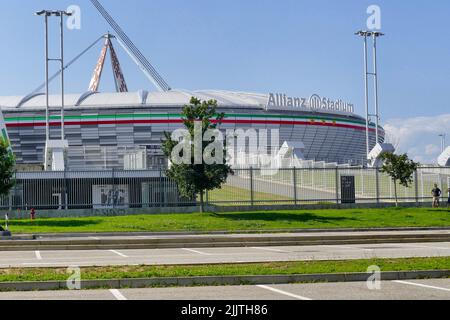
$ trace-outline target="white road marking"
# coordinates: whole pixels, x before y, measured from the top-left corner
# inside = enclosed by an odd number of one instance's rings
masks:
[[[196,250],[186,248],[182,248],[182,250],[188,251],[190,252],[199,254],[204,255],[210,256],[211,254],[203,252]]]
[[[426,285],[417,283],[403,281],[395,280],[397,281],[393,281],[393,282],[401,284],[416,286],[425,288],[439,290],[443,291],[447,291],[450,292],[450,289],[446,288],[439,287]]]
[[[251,249],[256,249],[258,250],[269,251],[283,253],[292,253],[292,252],[284,250],[278,249],[269,248],[261,247],[251,247]]]
[[[325,247],[334,248],[339,248],[351,250],[355,250],[368,251],[372,251],[375,249],[370,249],[362,248],[354,246],[337,245],[325,245]]]
[[[42,260],[42,257],[40,251],[35,251],[35,255],[37,259],[38,260]]]
[[[257,285],[257,287],[264,289],[281,294],[287,296],[300,300],[310,301],[312,299],[305,297],[297,295],[281,290],[273,288],[269,286],[263,285]]]
[[[127,300],[127,299],[119,290],[115,289],[111,289],[109,290],[112,295],[118,300]]]
[[[128,258],[129,257],[125,255],[118,251],[114,250],[108,250],[111,252],[120,256],[124,258]]]
[[[92,236],[88,237],[94,240],[100,240],[100,238]]]
[[[450,250],[450,247],[439,247],[431,245],[430,246],[414,244],[405,244],[403,245],[412,248],[422,248],[431,249],[446,250]]]

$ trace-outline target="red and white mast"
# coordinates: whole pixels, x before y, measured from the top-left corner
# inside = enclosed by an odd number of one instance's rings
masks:
[[[117,92],[128,92],[127,85],[119,61],[111,40],[114,36],[108,33],[105,37],[106,38],[105,43],[102,49],[100,56],[93,73],[89,87],[89,91],[94,92],[98,91],[105,62],[108,49],[110,50],[111,61],[115,84]]]

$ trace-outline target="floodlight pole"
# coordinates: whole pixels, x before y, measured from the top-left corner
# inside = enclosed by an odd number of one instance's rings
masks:
[[[61,11],[60,14],[60,49],[61,81],[61,140],[65,140],[65,125],[64,114],[65,105],[64,72],[64,16],[65,12]]]
[[[70,16],[73,14],[68,12],[62,11],[58,11],[42,10],[36,13],[36,15],[40,16],[44,15],[45,19],[45,84],[46,106],[46,141],[50,141],[49,106],[49,61],[56,61],[60,62],[61,86],[61,140],[65,140],[65,136],[64,109],[65,109],[64,70],[64,16]],[[60,18],[60,57],[57,59],[49,59],[49,46],[48,23],[48,17],[55,16]]]
[[[46,85],[45,89],[46,101],[46,141],[50,140],[49,119],[49,52],[48,31],[48,19],[49,13],[47,12],[43,12],[45,16],[45,78],[46,76],[45,81]]]
[[[379,128],[380,116],[379,107],[378,84],[378,77],[377,54],[377,38],[384,35],[384,34],[380,32],[370,31],[365,31],[361,30],[354,34],[364,38],[364,63],[365,85],[365,94],[366,128],[366,147],[367,159],[370,152],[370,116],[376,116],[376,127],[375,132],[376,136],[376,140],[375,144],[379,144]],[[375,114],[370,114],[369,109],[369,87],[368,89],[369,76],[374,76],[374,84]],[[368,72],[368,45],[367,41],[368,37],[372,37],[373,41],[373,72]]]
[[[377,55],[377,38],[384,35],[385,34],[383,34],[379,32],[373,32],[372,37],[373,35],[373,62],[374,74],[373,72],[374,80],[374,87],[375,105],[376,127],[376,144],[380,143],[379,142],[379,123],[380,117],[379,106],[378,85],[378,76]]]
[[[365,78],[365,104],[366,126],[366,159],[368,159],[370,151],[370,147],[369,128],[370,124],[369,113],[369,107],[368,76],[368,53],[367,38],[367,34],[364,34],[364,64],[365,72],[364,70]]]
[[[365,107],[366,129],[366,159],[368,159],[370,151],[369,126],[370,128],[369,109],[368,76],[369,76],[368,69],[368,50],[367,39],[370,34],[366,31],[359,31],[354,34],[364,38],[364,72],[365,94]]]
[[[441,139],[441,152],[442,154],[445,150],[446,144],[446,134],[440,134],[439,136]]]

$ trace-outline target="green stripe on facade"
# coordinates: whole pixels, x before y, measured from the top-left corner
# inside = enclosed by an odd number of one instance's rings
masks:
[[[362,125],[365,125],[365,122],[355,120],[326,117],[316,116],[296,116],[284,115],[262,114],[226,114],[224,118],[258,118],[262,119],[264,118],[275,119],[304,120],[329,121],[334,122],[339,122]],[[64,117],[65,120],[69,120],[110,119],[142,118],[181,118],[181,114],[119,114],[115,115],[91,115],[69,116]],[[5,118],[6,122],[39,121],[45,121],[45,117],[17,117]],[[51,116],[49,120],[60,120],[61,116]],[[371,123],[370,126],[375,127],[375,123]]]

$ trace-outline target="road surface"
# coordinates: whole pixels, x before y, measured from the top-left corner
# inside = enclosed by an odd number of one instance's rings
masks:
[[[306,284],[295,284],[252,286],[233,286],[170,288],[125,289],[74,291],[52,291],[30,292],[0,292],[0,300],[125,300],[450,300],[450,279],[432,279],[430,280],[393,281],[381,281],[381,290],[370,290],[365,282]]]
[[[377,244],[300,246],[262,247],[204,248],[149,249],[135,250],[102,250],[68,251],[61,250],[55,251],[5,251],[1,252],[0,268],[17,267],[60,267],[75,266],[79,267],[88,266],[131,265],[146,265],[228,263],[287,261],[336,260],[382,258],[433,257],[450,256],[450,242],[440,243]]]

